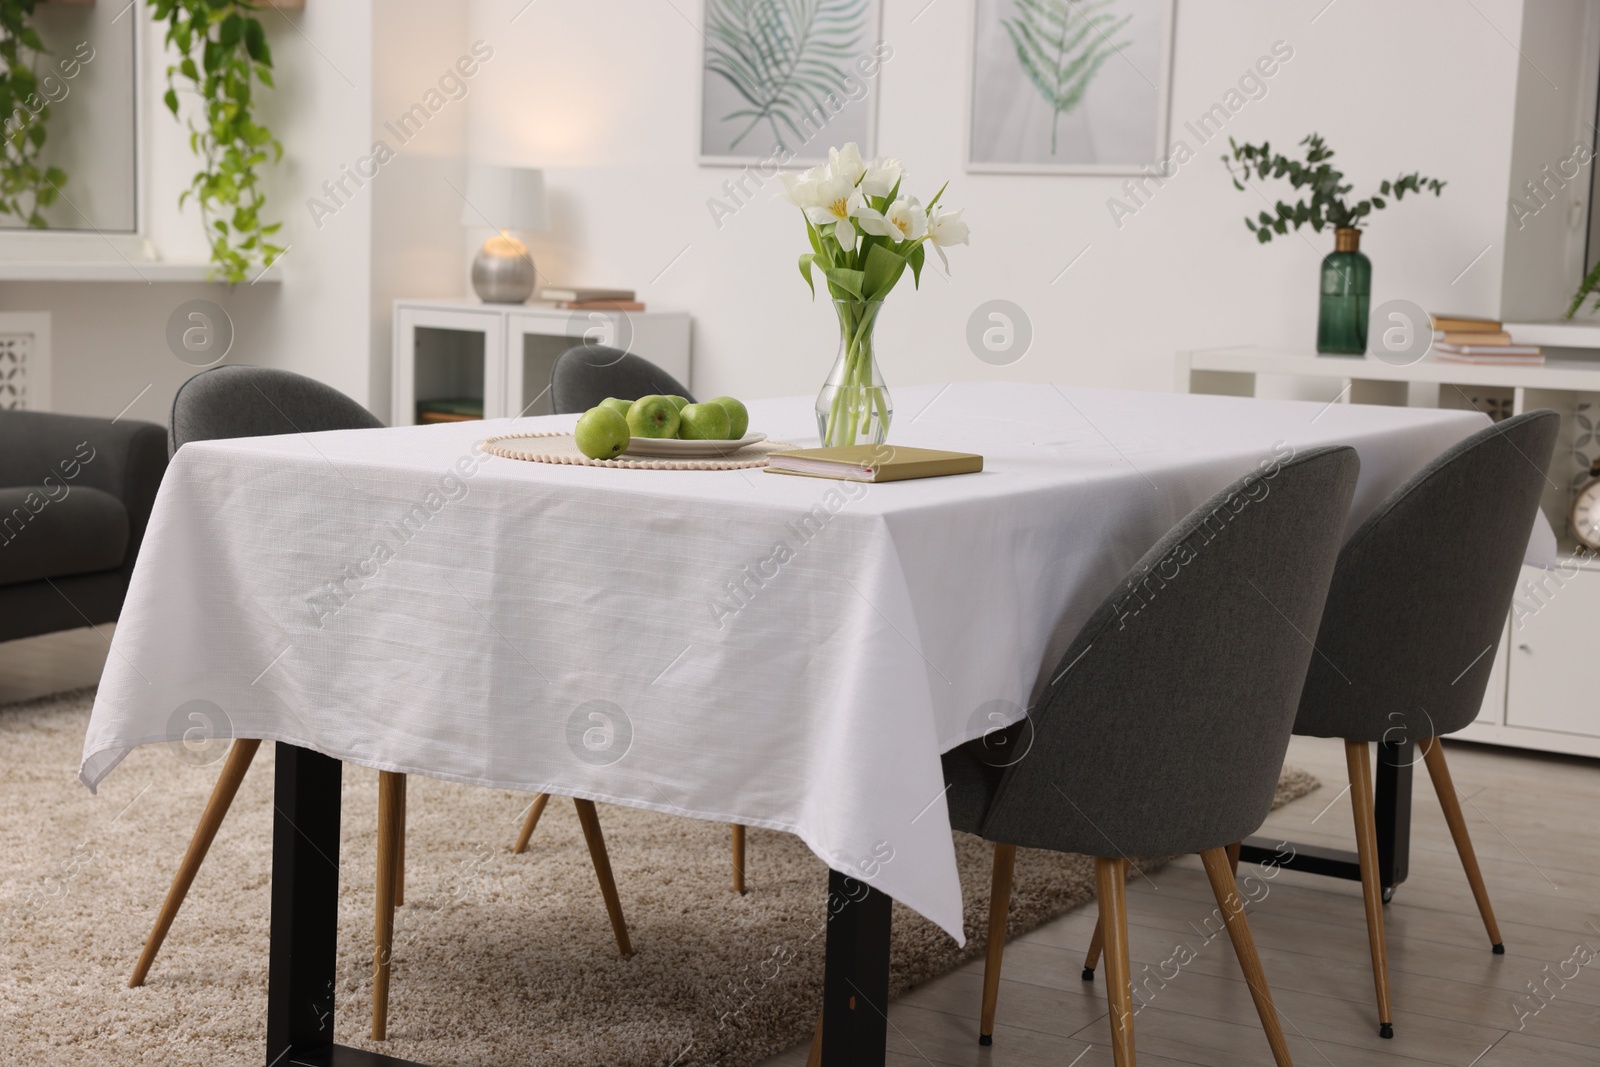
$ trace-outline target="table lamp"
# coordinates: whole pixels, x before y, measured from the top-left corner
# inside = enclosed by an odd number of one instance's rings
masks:
[[[472,166],[468,175],[466,200],[461,215],[462,226],[491,226],[500,232],[486,240],[474,258],[471,275],[474,290],[484,302],[519,304],[525,302],[534,292],[537,271],[525,245],[512,235],[512,231],[540,231],[548,227],[542,170],[502,166]]]

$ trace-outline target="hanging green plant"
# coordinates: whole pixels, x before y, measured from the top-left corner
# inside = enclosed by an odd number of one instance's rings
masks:
[[[56,201],[68,177],[59,166],[40,167],[40,155],[47,139],[48,103],[39,95],[36,63],[47,48],[30,23],[37,0],[0,0],[0,96],[0,116],[4,122],[3,140],[0,144],[0,213],[24,219],[30,228],[48,228],[41,211]]]
[[[271,54],[261,22],[252,14],[260,8],[246,0],[154,0],[154,18],[167,24],[166,42],[183,58],[167,68],[168,88],[163,99],[175,117],[179,115],[179,86],[197,91],[204,105],[203,115],[189,118],[191,148],[204,164],[180,199],[180,206],[192,196],[198,205],[211,248],[213,262],[222,279],[234,283],[250,280],[285,251],[270,240],[282,223],[266,223],[261,214],[266,200],[259,186],[260,168],[282,158],[282,145],[266,127],[255,121],[255,83],[273,87]]]

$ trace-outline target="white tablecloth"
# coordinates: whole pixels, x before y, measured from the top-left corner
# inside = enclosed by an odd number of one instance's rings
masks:
[[[488,434],[572,427],[572,416],[195,443],[177,453],[161,488],[86,736],[80,777],[92,789],[136,745],[181,739],[187,729],[292,742],[364,766],[623,804],[795,832],[832,868],[859,875],[962,939],[960,896],[938,753],[985,732],[993,710],[1018,718],[1067,641],[1137,558],[1188,510],[1286,443],[1294,448],[1349,442],[1363,461],[1350,527],[1432,456],[1489,423],[1477,413],[1096,390],[988,382],[896,389],[895,442],[982,452],[987,468],[979,475],[869,486],[747,472],[636,471],[548,465],[481,456],[473,446]],[[816,441],[810,397],[753,403],[752,427],[793,442]]]

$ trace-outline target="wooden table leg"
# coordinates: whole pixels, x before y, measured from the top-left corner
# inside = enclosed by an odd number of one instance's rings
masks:
[[[886,1058],[891,899],[865,883],[835,871],[830,871],[824,983],[821,1062],[829,1067],[883,1067]]]

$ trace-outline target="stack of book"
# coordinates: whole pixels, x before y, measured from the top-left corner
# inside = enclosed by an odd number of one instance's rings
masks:
[[[645,311],[645,304],[636,300],[635,291],[628,289],[570,287],[566,288],[544,288],[539,291],[540,299],[552,302],[559,308],[578,310]]]
[[[1439,361],[1475,364],[1542,365],[1546,359],[1537,345],[1516,345],[1500,321],[1466,316],[1432,314],[1431,318],[1434,335],[1433,351]]]

